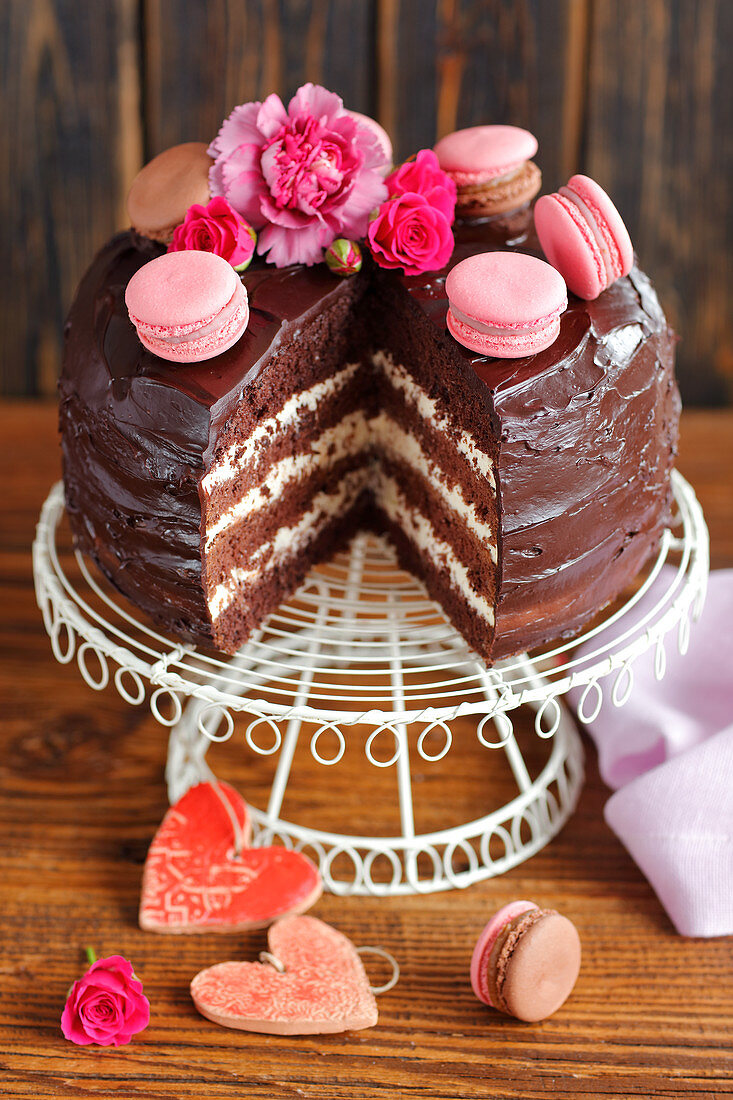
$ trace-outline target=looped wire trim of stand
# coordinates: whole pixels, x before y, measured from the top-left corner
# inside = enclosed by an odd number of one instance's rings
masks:
[[[701,510],[689,484],[676,472],[672,475],[680,526],[664,531],[658,554],[639,589],[622,606],[580,636],[547,649],[529,661],[524,654],[486,670],[416,580],[398,568],[391,547],[371,534],[358,534],[348,550],[310,574],[293,599],[273,613],[234,659],[221,658],[175,642],[156,631],[108,586],[80,554],[74,554],[79,575],[71,578],[57,551],[56,531],[63,514],[63,486],[56,484],[43,507],[33,551],[37,598],[57,661],[70,664],[76,654],[80,672],[91,688],[101,690],[111,681],[128,704],[141,705],[150,686],[155,716],[164,725],[173,726],[180,718],[175,699],[195,698],[211,706],[205,725],[208,737],[217,739],[215,716],[238,710],[281,724],[296,716],[336,729],[359,723],[421,722],[437,728],[461,715],[487,714],[487,700],[495,713],[507,713],[526,703],[539,703],[537,733],[550,737],[558,719],[554,701],[572,688],[585,687],[580,710],[590,718],[601,680],[617,670],[627,687],[613,690],[616,705],[630,692],[633,662],[640,654],[654,647],[658,675],[664,675],[666,637],[677,628],[680,649],[687,648],[690,622],[703,606],[708,569],[708,538]],[[643,619],[618,635],[618,630],[655,581],[663,565],[677,557],[675,574]],[[384,669],[396,661],[403,667],[399,692]],[[278,746],[258,747],[252,738],[252,750],[268,754]]]
[[[702,608],[708,572],[708,536],[701,510],[690,485],[676,472],[672,480],[678,513],[673,527],[663,533],[657,556],[637,591],[621,606],[574,639],[532,656],[520,655],[489,669],[474,655],[415,578],[400,570],[389,544],[364,532],[329,563],[313,569],[293,598],[274,612],[234,658],[221,658],[163,636],[121,599],[79,553],[59,552],[57,538],[64,511],[62,485],[53,488],[42,510],[33,551],[36,593],[56,660],[68,664],[76,657],[81,675],[94,691],[112,684],[128,705],[141,706],[147,697],[155,720],[171,730],[167,776],[172,801],[194,783],[214,776],[204,757],[209,745],[232,737],[236,715],[242,715],[245,745],[260,755],[279,755],[267,811],[251,808],[256,844],[278,843],[310,851],[318,859],[327,888],[337,893],[396,894],[462,887],[508,869],[538,850],[557,832],[573,809],[582,781],[582,748],[561,699],[572,688],[581,688],[579,715],[591,721],[610,693],[612,705],[623,705],[633,688],[633,664],[642,653],[653,650],[657,676],[665,673],[667,640],[674,635],[682,653],[688,645],[690,622]],[[338,764],[357,725],[369,764],[397,774],[402,834],[384,837],[348,836],[281,820],[280,812],[298,738],[303,733],[313,758],[327,769]],[[471,716],[480,745],[505,754],[517,785],[518,797],[476,821],[418,836],[414,828],[410,766],[412,752],[431,764],[454,752],[452,723]],[[541,773],[532,780],[515,738],[512,712],[527,704],[533,708],[535,735],[552,744]],[[675,569],[642,619],[629,626],[629,614],[647,594],[666,562]]]

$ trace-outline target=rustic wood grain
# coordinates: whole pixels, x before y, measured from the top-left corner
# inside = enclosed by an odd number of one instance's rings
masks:
[[[286,100],[307,80],[322,84],[339,93],[350,108],[373,114],[374,79],[371,50],[372,0],[247,0],[213,0],[203,5],[199,0],[146,0],[144,30],[146,45],[145,97],[147,146],[149,156],[183,140],[209,140],[236,104],[264,97],[276,90]]]
[[[540,152],[538,159],[547,188],[557,187],[578,164],[582,132],[584,76],[586,67],[587,29],[587,0],[559,0],[551,5],[538,0],[437,0],[434,4],[416,0],[379,0],[377,9],[379,114],[382,122],[392,134],[398,156],[406,156],[416,148],[432,145],[437,138],[455,129],[487,122],[503,122],[527,127],[539,138]]]
[[[0,1098],[115,1097],[282,1100],[297,1096],[323,1100],[398,1098],[537,1100],[541,1098],[691,1098],[713,1100],[733,1096],[733,989],[730,939],[695,941],[678,938],[646,881],[603,822],[602,807],[608,793],[598,777],[593,750],[587,746],[588,778],[576,813],[558,838],[534,859],[502,877],[460,893],[397,900],[323,898],[314,911],[362,944],[381,944],[396,955],[403,971],[397,988],[379,999],[380,1021],[373,1030],[323,1038],[258,1037],[219,1028],[196,1015],[187,986],[197,970],[227,958],[252,958],[264,945],[264,935],[167,937],[141,933],[136,924],[141,869],[148,843],[165,809],[163,778],[165,736],[145,708],[126,707],[111,689],[94,695],[72,667],[55,663],[34,601],[29,549],[40,505],[59,468],[54,408],[43,403],[0,405],[0,465],[9,472],[0,504],[0,697],[4,703],[0,734],[0,880],[2,884],[2,940],[0,1022]],[[492,909],[517,896],[556,906],[576,921],[583,941],[584,963],[576,990],[559,1014],[540,1025],[524,1025],[483,1008],[471,994],[467,969],[474,940]],[[67,988],[84,969],[83,946],[89,942],[100,952],[121,952],[132,959],[152,1002],[152,1024],[129,1048],[75,1048],[60,1036],[59,1019]],[[695,485],[710,525],[714,565],[733,566],[733,412],[684,414],[680,469]],[[421,769],[432,815],[472,811],[503,783],[485,754],[459,738],[444,762]],[[353,753],[336,785],[350,809],[358,802],[364,818],[382,819],[388,800],[379,792],[384,778]],[[231,743],[216,747],[213,766],[256,802],[264,794],[270,765]],[[326,797],[324,769],[312,763],[292,812],[317,812],[337,824],[344,807]]]
[[[681,338],[680,387],[688,404],[725,404],[733,401],[733,220],[730,216],[733,143],[730,46],[733,41],[733,5],[724,0],[356,0],[107,0],[79,5],[72,0],[6,0],[0,6],[2,114],[0,124],[0,213],[7,243],[0,281],[0,394],[50,394],[56,383],[64,317],[80,274],[104,239],[126,222],[123,198],[142,161],[179,140],[208,140],[235,104],[276,91],[287,98],[304,80],[320,81],[338,91],[350,107],[377,115],[393,137],[398,156],[404,156],[458,126],[497,120],[527,126],[538,135],[545,188],[554,188],[579,168],[596,176],[612,193],[629,224],[643,267],[651,273]]]
[[[142,131],[138,102],[139,86],[137,0],[110,0],[97,4],[78,4],[73,0],[6,0],[0,7],[2,118],[0,129],[0,204],[5,242],[0,274],[0,390],[10,394],[52,393],[55,389],[64,319],[76,283],[94,252],[120,223],[125,181],[141,161]]]
[[[694,4],[661,0],[593,0],[589,65],[586,170],[611,192],[626,221],[643,267],[652,273],[662,301],[682,339],[678,351],[679,375],[684,400],[698,404],[722,403],[733,394],[733,314],[730,288],[733,281],[733,225],[730,184],[733,173],[733,101],[729,55],[733,34],[733,6],[725,0],[700,0]]]

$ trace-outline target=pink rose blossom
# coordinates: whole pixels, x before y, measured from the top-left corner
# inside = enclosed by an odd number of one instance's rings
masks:
[[[132,965],[122,956],[115,955],[94,961],[83,977],[75,982],[69,993],[61,1019],[61,1026],[64,1037],[78,1045],[120,1046],[129,1043],[133,1035],[143,1030],[149,1024],[150,1008],[141,983],[134,975]]]
[[[441,210],[433,207],[424,195],[416,193],[405,193],[385,202],[369,225],[368,242],[375,259],[379,266],[392,269],[403,268],[407,276],[419,275],[426,271],[439,270],[447,264],[454,247],[454,238],[449,222]]]
[[[455,182],[440,168],[437,156],[432,150],[425,149],[419,151],[414,160],[408,160],[385,179],[390,198],[410,192],[424,195],[432,207],[441,211],[451,225],[454,221],[457,190]]]
[[[188,208],[183,223],[176,228],[168,251],[196,250],[210,252],[225,258],[237,271],[242,271],[249,265],[255,249],[256,235],[251,226],[247,224],[224,197],[216,196],[205,206],[194,204]]]
[[[310,265],[321,261],[324,250],[338,237],[357,238],[365,236],[370,213],[388,196],[379,169],[385,165],[385,155],[374,133],[345,109],[340,98],[319,85],[302,85],[286,108],[277,95],[270,95],[263,103],[253,102],[236,107],[208,149],[215,161],[210,172],[211,194],[224,196],[250,224],[260,231],[257,251],[278,267],[294,263]]]

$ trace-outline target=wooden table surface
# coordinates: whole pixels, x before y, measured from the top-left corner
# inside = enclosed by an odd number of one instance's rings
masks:
[[[166,808],[163,774],[167,740],[147,709],[127,707],[112,689],[92,694],[74,665],[62,668],[54,659],[35,604],[29,552],[39,508],[59,468],[52,406],[10,403],[0,406],[0,468],[6,471],[0,507],[0,575],[3,609],[0,631],[1,914],[0,1097],[278,1098],[505,1097],[733,1097],[733,956],[731,939],[689,940],[677,936],[652,890],[602,818],[608,792],[598,776],[593,749],[586,740],[587,778],[577,811],[558,838],[526,865],[466,891],[397,900],[324,897],[313,911],[361,944],[383,945],[397,957],[402,970],[398,986],[380,998],[380,1020],[373,1030],[326,1037],[261,1037],[220,1028],[195,1013],[187,988],[199,968],[231,958],[253,958],[264,945],[264,935],[163,937],[139,931],[136,920],[141,870],[148,844]],[[555,1017],[538,1025],[523,1024],[480,1006],[470,990],[468,966],[473,943],[492,910],[518,896],[557,908],[576,921],[583,943],[583,967],[574,994]],[[63,1040],[58,1023],[68,987],[83,972],[86,943],[102,954],[122,953],[132,960],[153,1006],[150,1027],[125,1048],[78,1048]],[[714,566],[733,566],[733,412],[685,413],[679,467],[695,486],[708,518]],[[485,759],[468,744],[454,748],[440,765],[424,765],[428,812],[480,810],[488,783]],[[357,753],[351,772],[336,783],[337,801],[326,797],[322,769],[312,763],[313,787],[292,812],[314,809],[337,824],[341,802],[357,791],[366,821],[383,811],[372,768]],[[257,805],[268,777],[261,763],[230,744],[213,765]]]

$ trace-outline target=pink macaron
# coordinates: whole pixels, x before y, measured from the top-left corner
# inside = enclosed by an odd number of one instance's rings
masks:
[[[608,195],[595,181],[584,175],[574,175],[559,192],[543,196],[536,202],[534,214],[536,231],[545,254],[550,262],[563,276],[569,288],[582,299],[592,300],[619,278],[628,274],[633,264],[633,247],[624,222]]]
[[[515,358],[533,355],[553,344],[560,331],[560,317],[568,305],[565,282],[555,269],[540,259],[522,253],[497,251],[479,254],[468,258],[456,265],[448,274],[445,287],[449,302],[447,325],[454,338],[466,347],[483,355],[500,358]]]
[[[485,183],[510,174],[518,170],[536,154],[538,147],[537,139],[528,131],[517,127],[502,125],[486,125],[473,127],[456,131],[439,140],[434,149],[442,169],[452,176],[458,187],[463,187]]]
[[[574,988],[580,971],[581,947],[579,935],[573,923],[555,910],[541,908],[533,902],[523,900],[510,903],[499,910],[484,928],[473,952],[470,971],[472,988],[479,1000],[493,1008],[528,1022],[536,1022],[550,1016],[563,1004]]]
[[[239,277],[227,261],[212,253],[193,250],[166,253],[144,265],[129,281],[125,295],[128,311],[142,345],[161,358],[180,363],[202,362],[219,355],[235,344],[247,327],[249,312],[247,293]]]

